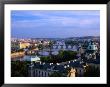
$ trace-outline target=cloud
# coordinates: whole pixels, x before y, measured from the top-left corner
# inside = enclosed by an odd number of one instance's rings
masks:
[[[76,27],[74,26],[81,27],[85,27],[90,26],[91,28],[93,24],[94,25],[99,26],[97,24],[101,21],[95,18],[91,18],[87,19],[87,18],[80,19],[76,18],[64,17],[52,17],[47,19],[42,19],[36,20],[38,19],[34,20],[24,20],[16,21],[12,22],[12,26],[15,27],[26,28],[26,27],[30,28],[34,27],[32,28],[39,27],[45,26],[46,28],[46,26],[49,27],[49,26],[52,27],[52,26],[55,27],[72,27],[70,26]]]
[[[19,31],[20,34],[20,31],[25,30],[24,32],[31,31],[32,33],[32,29],[33,30],[37,32],[43,33],[44,32],[45,34],[45,31],[48,35],[52,33],[49,32],[55,32],[59,34],[57,35],[60,35],[59,32],[62,32],[62,34],[65,34],[65,31],[69,33],[68,34],[71,32],[78,32],[80,29],[80,33],[85,33],[82,31],[86,30],[91,31],[95,33],[96,32],[95,30],[99,31],[100,27],[100,12],[98,11],[12,11],[11,15],[12,21],[11,20],[12,33],[18,31]],[[28,34],[30,35],[29,32]]]
[[[87,10],[13,10],[11,12],[13,17],[14,16],[34,16],[47,17],[47,18],[53,16],[60,16],[58,17],[62,16],[60,17],[65,16],[76,16],[74,15],[79,16],[85,16],[83,15],[88,16],[99,16],[100,15],[100,11],[96,10],[89,10],[91,11]]]

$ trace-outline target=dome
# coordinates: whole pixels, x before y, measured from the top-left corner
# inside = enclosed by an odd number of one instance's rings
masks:
[[[87,50],[95,50],[93,51],[97,50],[97,46],[92,42],[90,42],[88,47]]]

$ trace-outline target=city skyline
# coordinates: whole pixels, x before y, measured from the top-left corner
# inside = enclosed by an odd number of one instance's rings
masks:
[[[33,10],[22,10],[16,11],[18,10],[15,10],[11,11],[11,35],[12,37],[25,38],[63,38],[72,37],[89,36],[100,36],[100,11],[96,10],[86,11],[75,11],[69,10],[68,11],[62,10],[63,11],[54,10],[56,11],[52,10]]]

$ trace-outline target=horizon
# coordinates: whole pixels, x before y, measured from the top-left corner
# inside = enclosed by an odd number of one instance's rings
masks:
[[[11,38],[24,39],[63,39],[70,38],[74,38],[87,37],[101,37],[99,36],[81,36],[77,37],[70,37],[62,38],[56,37],[46,38],[44,37],[40,38],[34,37],[26,38],[28,37],[23,38],[11,37]]]
[[[63,38],[74,37],[91,36],[100,36],[100,11],[98,10],[89,10],[91,11],[83,10],[84,11],[80,10],[79,11],[71,10],[66,10],[62,11],[54,10],[20,10],[12,10],[11,13],[11,37],[24,38]]]

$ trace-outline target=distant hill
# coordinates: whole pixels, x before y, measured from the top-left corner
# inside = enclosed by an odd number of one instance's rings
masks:
[[[100,36],[84,36],[82,37],[71,37],[68,39],[91,39],[96,38],[100,38]]]
[[[100,38],[100,36],[83,36],[81,37],[74,37],[62,38],[30,38],[32,39],[45,40],[57,40],[70,39],[89,39]]]

